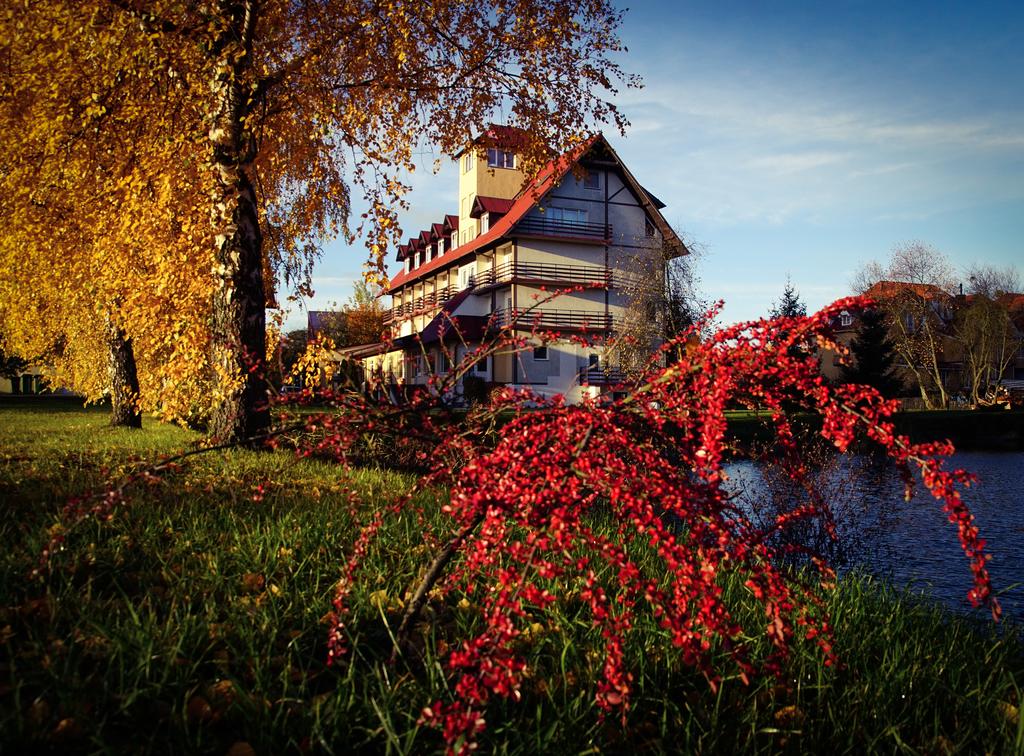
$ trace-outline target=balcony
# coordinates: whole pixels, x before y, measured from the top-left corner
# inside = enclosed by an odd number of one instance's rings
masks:
[[[492,269],[485,269],[476,273],[471,282],[481,293],[495,287],[512,283],[563,286],[568,287],[576,286],[604,288],[613,286],[612,274],[610,269],[604,266],[592,265],[566,265],[542,263],[518,263],[506,262]]]
[[[458,293],[457,287],[447,286],[438,289],[434,292],[425,295],[403,304],[395,306],[384,314],[384,323],[388,324],[409,316],[426,313],[442,306]]]
[[[614,326],[614,318],[601,311],[538,308],[520,312],[506,309],[495,311],[493,318],[494,324],[499,327],[513,326],[517,329],[524,330],[583,331],[591,332],[610,331]]]
[[[565,237],[589,240],[600,243],[604,243],[611,239],[612,227],[606,224],[598,224],[567,220],[528,216],[519,221],[516,225],[515,230],[523,235],[547,237]]]
[[[626,380],[626,376],[624,372],[618,369],[612,369],[606,370],[599,367],[589,367],[580,370],[578,376],[578,384],[584,386],[618,386],[624,384]]]

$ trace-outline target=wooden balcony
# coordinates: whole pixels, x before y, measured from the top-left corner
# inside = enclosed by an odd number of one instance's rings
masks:
[[[514,283],[569,287],[580,286],[588,288],[607,288],[614,285],[611,270],[605,266],[595,265],[567,265],[543,263],[507,262],[492,269],[486,268],[476,273],[470,283],[481,293],[500,286]]]
[[[515,227],[516,231],[522,235],[546,237],[565,237],[592,241],[598,243],[605,243],[611,239],[612,231],[611,225],[562,220],[532,216],[528,216],[519,221]]]
[[[596,332],[610,331],[614,326],[614,318],[601,311],[592,311],[546,308],[539,308],[521,312],[505,309],[494,312],[493,323],[499,327],[513,326],[519,330],[538,330]]]

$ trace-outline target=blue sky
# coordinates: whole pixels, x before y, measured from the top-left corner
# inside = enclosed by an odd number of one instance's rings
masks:
[[[812,311],[847,293],[852,275],[861,262],[885,258],[896,243],[920,239],[946,254],[959,269],[976,262],[1024,267],[1024,6],[1013,3],[839,3],[635,3],[631,4],[620,34],[630,51],[620,59],[625,70],[642,75],[646,87],[622,92],[616,101],[632,123],[625,138],[608,133],[613,145],[638,179],[669,206],[663,211],[670,223],[706,249],[697,267],[706,297],[725,300],[724,322],[763,316],[782,292],[788,275]],[[436,155],[426,152],[402,226],[415,231],[456,208],[456,173],[446,165],[436,176],[430,171]],[[314,272],[313,310],[347,299],[365,257],[365,247],[332,242]],[[295,310],[287,326],[303,327],[305,314]]]

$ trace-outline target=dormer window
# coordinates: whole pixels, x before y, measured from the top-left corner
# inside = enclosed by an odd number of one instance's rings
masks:
[[[513,169],[515,166],[515,154],[511,152],[494,148],[487,149],[488,167],[493,168],[502,168]]]
[[[407,273],[411,272],[412,268],[412,259],[410,255],[405,258],[405,272]]]
[[[439,238],[437,242],[437,252],[438,256],[444,255],[445,245],[445,238]]]
[[[480,219],[480,234],[486,233],[489,229],[489,223],[490,213],[483,213]]]

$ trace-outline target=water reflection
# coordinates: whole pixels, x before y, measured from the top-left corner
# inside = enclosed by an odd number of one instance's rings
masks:
[[[850,545],[849,551],[837,555],[847,568],[856,566],[889,578],[896,584],[927,592],[950,608],[966,613],[972,611],[966,596],[971,584],[969,565],[957,541],[955,526],[949,523],[939,501],[920,489],[911,501],[904,501],[902,481],[891,465],[864,457],[843,457],[824,467],[819,480],[835,509],[842,539]],[[987,552],[992,555],[988,570],[1006,616],[1024,622],[1024,585],[1024,563],[1024,453],[961,452],[949,464],[978,474],[979,484],[961,492],[977,521]],[[740,461],[727,466],[731,489],[736,495],[741,510],[754,517],[777,487],[754,462]]]

